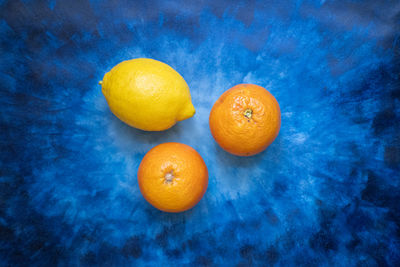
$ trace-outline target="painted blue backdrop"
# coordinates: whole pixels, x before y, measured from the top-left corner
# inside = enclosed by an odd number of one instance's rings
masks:
[[[300,1],[115,1],[70,0],[66,1],[0,0],[0,266],[349,266],[400,266],[400,1]],[[138,57],[149,57],[165,62],[177,70],[190,86],[196,115],[167,131],[158,133],[143,132],[124,125],[109,110],[98,83],[106,72],[120,61]],[[266,87],[279,101],[282,113],[282,127],[278,138],[263,154],[249,158],[234,157],[221,150],[213,140],[208,127],[208,117],[212,105],[223,92],[237,83],[253,83]],[[160,212],[145,202],[139,191],[136,174],[141,159],[151,147],[167,141],[182,142],[195,148],[204,158],[210,173],[208,192],[196,207],[186,213],[172,214]]]

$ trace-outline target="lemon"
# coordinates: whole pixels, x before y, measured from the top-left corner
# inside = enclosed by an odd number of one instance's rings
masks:
[[[195,112],[191,99],[189,88],[182,76],[171,67],[166,64],[156,60],[145,58],[137,58],[119,63],[108,72],[100,83],[102,86],[102,91],[113,114],[124,122],[133,127],[147,131],[160,131],[165,130],[175,125],[177,121],[181,121],[189,118],[193,116]]]

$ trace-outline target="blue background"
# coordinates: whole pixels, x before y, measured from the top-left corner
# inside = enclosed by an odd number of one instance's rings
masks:
[[[70,0],[66,1],[6,1],[0,0],[0,108],[0,259],[3,266],[183,266],[252,266],[400,266],[400,1],[281,1],[115,1]],[[190,87],[196,115],[165,132],[144,132],[128,127],[111,114],[98,84],[104,74],[120,61],[139,57],[149,57],[168,63],[183,76]],[[213,140],[208,127],[208,117],[212,105],[225,90],[242,82],[263,85],[277,98],[282,110],[282,127],[278,138],[264,153],[248,158],[235,157],[221,150]],[[209,169],[209,187],[202,201],[192,210],[179,214],[162,213],[151,206],[140,195],[136,174],[141,159],[151,147],[167,141],[182,142],[195,148],[203,157]]]

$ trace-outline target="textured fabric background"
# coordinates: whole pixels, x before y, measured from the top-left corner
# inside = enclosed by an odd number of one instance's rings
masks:
[[[70,0],[66,1],[0,0],[0,266],[330,266],[400,266],[400,1],[352,1],[348,0],[292,1],[116,1]],[[151,133],[136,130],[121,123],[109,110],[98,83],[106,72],[120,61],[139,57],[148,57],[163,61],[175,68],[186,80],[190,87],[196,115],[165,132]],[[282,109],[282,127],[278,138],[263,154],[249,158],[236,157],[223,152],[213,140],[208,127],[209,111],[219,95],[232,86],[244,82],[264,86],[275,95]],[[136,173],[142,157],[152,146],[169,141],[182,142],[195,148],[204,158],[210,174],[208,191],[196,207],[182,214],[168,214],[156,210],[143,199],[138,188]]]

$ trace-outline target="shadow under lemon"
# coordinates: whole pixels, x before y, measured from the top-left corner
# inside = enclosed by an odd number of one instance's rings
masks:
[[[147,153],[149,149],[159,144],[169,142],[179,142],[185,131],[188,132],[190,129],[194,119],[190,118],[176,123],[175,125],[168,129],[163,131],[144,131],[130,126],[123,122],[115,116],[113,115],[111,111],[108,111],[107,119],[109,123],[110,130],[112,137],[119,147],[125,150],[131,151],[132,153],[136,152]],[[141,150],[141,146],[143,146]]]

